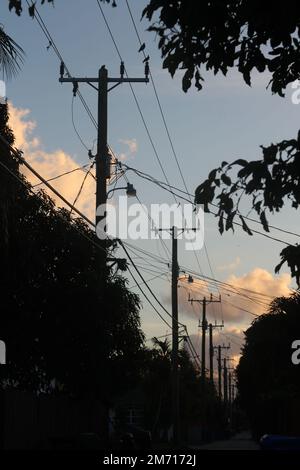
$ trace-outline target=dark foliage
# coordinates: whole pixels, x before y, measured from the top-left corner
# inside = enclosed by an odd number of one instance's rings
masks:
[[[249,162],[240,158],[232,163],[222,162],[221,166],[211,171],[207,179],[197,187],[195,194],[195,202],[204,205],[204,210],[209,213],[213,206],[219,207],[217,213],[219,230],[221,234],[225,231],[232,229],[234,232],[234,224],[236,220],[241,224],[244,231],[252,236],[252,232],[239,210],[239,205],[244,195],[248,195],[252,200],[251,208],[257,215],[265,231],[269,233],[268,213],[279,212],[288,202],[293,209],[298,209],[300,202],[300,132],[298,138],[285,141],[262,148],[262,159]],[[287,262],[293,276],[299,285],[300,279],[300,247],[296,245],[283,249],[281,253],[282,262],[274,269],[278,272],[283,263]],[[228,175],[237,169],[233,176]]]
[[[179,0],[170,1],[160,0],[151,0],[142,14],[150,21],[157,17],[157,21],[153,22],[149,29],[157,33],[159,37],[159,46],[164,60],[163,67],[168,69],[172,77],[178,69],[186,70],[181,84],[185,92],[189,89],[193,79],[196,87],[200,90],[202,86],[202,68],[226,75],[230,68],[237,67],[247,84],[251,85],[251,72],[256,68],[259,72],[268,71],[272,73],[271,86],[272,92],[282,96],[287,85],[299,77],[300,69],[299,29],[300,23],[300,7],[298,3],[288,0],[283,8],[281,3],[276,4],[269,0],[262,2],[258,0],[234,0],[228,1],[218,0],[197,2],[190,0],[185,1]]]
[[[300,397],[300,383],[299,366],[293,365],[291,359],[292,351],[291,346],[293,341],[300,338],[300,323],[299,318],[300,294],[295,294],[287,298],[283,297],[275,299],[271,305],[269,312],[255,320],[245,333],[246,340],[241,359],[237,369],[237,373],[240,402],[247,412],[255,433],[258,437],[265,433],[287,433],[294,434],[297,430],[300,410],[298,405]]]
[[[0,148],[1,160],[0,172],[1,248],[1,337],[7,344],[6,386],[13,386],[21,389],[39,391],[63,391],[69,394],[95,393],[107,398],[132,384],[138,375],[136,356],[140,353],[144,338],[140,326],[138,297],[127,290],[125,279],[103,271],[102,253],[95,235],[81,220],[71,218],[68,210],[56,208],[53,201],[42,190],[33,195],[31,188],[18,171],[18,164],[2,144]],[[7,105],[2,105],[0,111],[0,131],[12,144],[13,136],[7,125]],[[8,167],[24,184],[18,181],[7,171]]]

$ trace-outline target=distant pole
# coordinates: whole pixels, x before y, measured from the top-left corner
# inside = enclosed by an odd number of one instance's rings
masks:
[[[224,323],[222,321],[222,324],[217,324],[215,321],[215,324],[209,324],[209,347],[210,367],[210,379],[211,385],[214,385],[214,377],[213,379],[214,371],[214,362],[213,364],[214,354],[213,335],[213,330],[216,328],[222,328],[224,327]]]
[[[229,372],[228,375],[228,389],[229,395],[228,399],[229,403],[229,409],[231,406],[232,400],[232,396],[231,379],[231,372]]]
[[[231,372],[229,372],[228,375],[228,396],[229,394],[228,403],[228,413],[230,424],[230,429],[232,426],[232,394],[231,377]]]
[[[223,368],[223,380],[224,390],[223,394],[224,398],[224,402],[225,406],[227,406],[228,400],[228,395],[227,378],[228,380],[227,374],[227,370],[226,357],[224,357],[223,362],[224,363]]]
[[[201,376],[202,384],[203,390],[205,385],[206,369],[206,331],[207,327],[206,312],[206,297],[203,298],[202,307],[202,339],[201,366]]]
[[[173,438],[174,446],[178,448],[180,436],[179,435],[179,388],[178,359],[178,265],[177,234],[177,228],[173,226],[171,230],[172,238],[172,398],[173,430]]]
[[[218,394],[220,399],[222,399],[222,372],[221,355],[221,345],[219,345],[218,348]]]
[[[210,366],[210,381],[213,386],[214,381],[213,378],[213,360],[214,356],[213,339],[213,327],[211,323],[209,325],[209,348]]]
[[[189,297],[189,303],[197,302],[202,304],[202,322],[199,321],[199,328],[201,325],[202,331],[201,357],[201,380],[202,392],[205,388],[206,368],[206,331],[208,327],[206,316],[206,308],[208,304],[215,303],[221,303],[221,298],[214,300],[211,293],[210,299],[208,301],[205,296],[201,299],[194,299]],[[212,343],[212,332],[213,328],[219,327],[223,327],[225,325],[212,325],[211,330],[211,345]],[[213,382],[213,362],[210,368],[210,379],[211,377]],[[213,350],[212,353],[210,347],[210,358],[213,354]],[[212,372],[212,376],[211,375]]]

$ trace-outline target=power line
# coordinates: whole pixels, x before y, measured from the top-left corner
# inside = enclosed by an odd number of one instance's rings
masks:
[[[66,176],[80,170],[83,171],[88,167],[91,165],[89,164],[85,164],[85,165],[78,167],[75,168],[48,179],[45,181],[50,182],[56,180],[64,176]],[[42,185],[44,183],[38,183],[34,185],[31,186],[34,188]],[[91,175],[92,177],[94,176],[92,175]]]
[[[240,295],[245,296],[245,294],[241,294],[238,290],[248,292],[257,296],[262,296],[267,298],[273,300],[275,297],[265,293],[241,287],[237,287],[232,284],[224,282],[214,278],[208,276],[202,275],[195,271],[182,265],[180,267],[181,271],[192,275],[201,280],[207,281],[220,284],[224,289],[228,290],[228,288],[234,289],[234,291],[230,290],[230,292]],[[152,253],[138,247],[134,246],[127,242],[122,242],[127,246],[129,250],[136,254],[136,253],[141,253],[151,258],[158,263],[163,264],[169,266],[169,262],[166,260],[158,257]],[[141,258],[146,262],[147,261],[145,258]]]
[[[147,124],[137,98],[133,87],[131,83],[129,83],[130,88],[135,102],[140,116],[148,137],[158,163],[165,179],[169,187],[170,184],[167,176],[158,153]],[[119,49],[111,29],[109,25],[101,5],[100,0],[96,0],[105,24],[115,48],[120,60],[123,62],[123,60]],[[125,67],[125,75],[128,77],[127,71]],[[175,200],[177,202],[176,197]]]
[[[95,227],[95,224],[82,214],[70,203],[61,195],[40,175],[21,157],[20,152],[16,151],[0,134],[0,140],[8,147],[21,163],[25,165],[30,171],[52,190],[54,190],[56,195],[60,198],[91,225]],[[123,246],[124,251],[127,252],[127,255],[131,263],[150,292],[154,298],[167,314],[171,316],[167,310],[163,306],[157,298],[151,288],[147,284],[147,282],[139,271],[132,259],[128,253],[125,247]],[[16,174],[0,161],[0,165],[6,169],[10,174],[20,182],[28,189],[28,184],[20,178]],[[170,326],[158,311],[143,291],[139,284],[137,282],[137,287],[140,289],[144,296],[167,325]],[[79,232],[83,235],[97,247],[103,250],[103,248],[89,237],[84,234],[79,229]],[[136,280],[131,272],[132,271],[128,268],[130,273],[136,283]],[[32,193],[36,196],[33,189],[29,188]],[[56,213],[60,216],[59,212]]]
[[[172,318],[172,316],[159,300],[150,287],[150,286],[147,285],[143,276],[133,261],[131,257],[122,240],[118,239],[118,242],[125,252],[129,260],[135,269],[137,273],[141,279],[143,283],[145,283],[147,288],[151,294],[158,304],[169,317]],[[179,321],[178,324],[178,325],[183,326]]]
[[[149,298],[145,293],[141,287],[141,286],[137,281],[132,272],[130,268],[128,266],[128,270],[134,281],[141,292],[142,294],[154,310],[163,322],[171,329],[173,328],[171,326],[160,313]]]
[[[170,192],[180,198],[188,202],[191,202],[188,199],[175,193],[172,189],[170,190],[164,186],[164,183],[154,179],[148,178],[150,177],[143,176],[143,172],[139,171],[127,166],[127,169],[134,170],[137,175],[152,182],[159,186],[163,189]],[[288,246],[294,246],[290,244],[290,243],[278,238],[272,236],[254,229],[251,226],[251,232],[258,234],[274,241],[284,244]],[[241,223],[234,221],[232,223],[237,226],[244,227]],[[299,237],[300,235],[292,232],[286,232],[295,236]],[[207,213],[217,216],[219,215],[211,211]],[[219,207],[217,205],[211,204],[215,207]],[[228,217],[224,217],[225,222],[226,221]],[[243,216],[243,218],[247,219],[247,216]],[[283,231],[282,229],[276,228],[278,230]],[[271,227],[275,228],[275,225]],[[258,220],[257,223],[259,223]]]
[[[241,348],[242,346],[243,348],[243,344],[238,342],[237,340],[233,339],[232,340],[232,336],[231,334],[229,338],[229,334],[226,334],[221,331],[219,333],[223,336],[227,338],[227,339]]]
[[[10,173],[10,175],[16,179],[27,189],[36,197],[39,197],[33,190],[31,186],[25,181],[10,169],[1,161],[0,160],[0,165]],[[91,238],[85,233],[79,229],[76,225],[73,225],[73,228],[97,248],[102,250],[102,247]],[[56,213],[66,224],[70,224],[69,223],[62,215],[59,211],[56,211]],[[0,134],[0,138],[3,142],[2,136]]]
[[[170,261],[170,252],[166,244],[162,238],[162,235],[158,232],[159,239],[167,257]],[[144,206],[141,201],[138,195],[136,194],[135,196],[143,210],[146,214],[148,218],[149,222],[151,222],[151,224],[153,224],[153,220],[149,214],[148,214],[144,208]],[[129,181],[125,172],[124,172],[122,176],[123,176],[127,183],[128,185]]]
[[[72,77],[69,70],[56,44],[47,27],[38,10],[36,6],[35,7],[35,13],[34,17],[41,29],[47,39],[51,45],[60,62],[64,63],[65,69],[68,77]],[[82,95],[79,89],[77,93],[85,109],[96,129],[98,128],[97,123],[91,111]],[[26,0],[28,6],[31,6],[28,0]]]
[[[73,205],[74,206],[75,206],[83,190],[84,186],[84,185],[89,174],[94,165],[94,161],[93,164],[92,162],[88,171],[84,176],[84,177],[78,192],[74,200]],[[72,208],[70,212],[71,214],[72,212]]]
[[[152,84],[155,95],[158,105],[164,126],[172,151],[175,161],[186,191],[188,191],[186,183],[180,166],[178,158],[170,133],[162,106],[153,77],[152,73],[150,68],[149,73],[150,79]],[[128,0],[126,0],[126,3],[132,23],[140,46],[142,46],[142,42],[130,7]],[[144,49],[142,52],[145,60],[146,58],[146,54]]]
[[[18,160],[21,163],[32,173],[59,198],[69,207],[88,223],[90,225],[95,226],[95,224],[91,221],[81,212],[62,195],[44,178],[21,156],[22,151],[18,151],[14,148],[0,135],[0,140],[8,147]]]
[[[228,291],[236,295],[243,296],[241,297],[250,298],[246,294],[240,291],[249,292],[257,296],[262,296],[266,298],[270,299],[270,301],[274,299],[274,297],[269,295],[265,293],[255,291],[245,288],[241,287],[237,287],[232,284],[212,278],[208,276],[201,275],[195,271],[188,268],[184,266],[180,266],[181,270],[186,273],[190,274],[194,276],[200,280],[211,282],[211,283],[220,285],[223,289]],[[134,247],[126,242],[122,242],[127,246],[129,250],[136,254],[136,252],[140,252],[145,255],[150,257],[155,261],[169,266],[169,263],[165,260],[159,259],[158,260],[156,256],[137,247]],[[149,262],[145,258],[141,258],[146,262]],[[266,302],[264,305],[268,305]],[[263,304],[262,302],[259,303]]]
[[[146,280],[145,282],[147,283],[152,282],[152,281],[160,278],[166,275],[166,273],[161,273],[151,278]],[[138,285],[143,285],[144,283],[140,284],[135,284],[131,286],[128,287],[129,290],[132,290],[134,288],[140,286]]]
[[[149,73],[154,92],[164,126],[171,148],[172,152],[174,158],[179,172],[185,189],[188,195],[188,190],[187,186],[179,161],[177,154],[175,150],[174,144],[170,134],[169,128],[167,124],[165,115],[162,106],[152,74],[150,69]],[[127,8],[140,46],[142,46],[142,42],[134,19],[128,0],[126,2]],[[205,252],[211,274],[214,276],[212,265],[208,252],[206,241],[204,244]],[[200,272],[202,272],[199,259],[197,253],[195,249],[193,249],[194,254],[199,268]],[[145,50],[143,50],[144,60],[146,59],[146,55]],[[192,199],[190,202],[192,203]]]
[[[87,146],[84,142],[77,129],[74,120],[74,102],[75,98],[76,97],[72,96],[71,107],[71,118],[74,131],[76,134],[83,147],[89,152],[90,149]]]

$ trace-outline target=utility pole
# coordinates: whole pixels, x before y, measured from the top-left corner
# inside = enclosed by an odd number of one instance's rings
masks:
[[[172,365],[172,412],[173,434],[173,441],[174,447],[178,447],[180,443],[180,402],[179,379],[178,354],[179,350],[178,315],[178,278],[179,274],[178,255],[178,245],[177,240],[178,234],[178,230],[182,232],[190,230],[195,231],[196,228],[179,228],[173,226],[168,229],[160,228],[154,230],[162,231],[166,230],[170,232],[172,237],[172,280],[171,287],[172,309],[172,353],[171,357]]]
[[[231,429],[233,424],[232,422],[233,420],[233,406],[234,396],[234,392],[233,388],[234,388],[233,380],[234,376],[233,377],[234,371],[235,369],[231,367],[227,367],[228,375],[228,416]],[[230,357],[228,360],[231,361]]]
[[[218,356],[217,360],[218,364],[218,394],[220,401],[222,398],[222,349],[226,350],[230,349],[230,345],[226,346],[223,344],[224,345],[219,345],[215,348],[218,350]]]
[[[219,297],[219,300],[213,300],[212,293],[209,300],[207,300],[205,296],[203,299],[194,299],[189,296],[188,301],[192,304],[193,302],[197,302],[202,305],[202,322],[199,321],[199,325],[202,329],[202,334],[201,355],[201,375],[202,389],[204,390],[205,386],[206,368],[206,331],[208,327],[206,316],[206,306],[212,303],[217,303],[221,302],[221,297]]]
[[[145,78],[124,78],[125,70],[124,63],[121,61],[120,70],[120,77],[115,78],[108,76],[108,71],[104,65],[99,69],[97,77],[73,77],[69,76],[65,77],[65,67],[63,61],[60,66],[60,83],[73,83],[73,96],[76,97],[80,83],[86,83],[98,92],[98,115],[97,138],[97,153],[94,157],[89,150],[89,157],[95,159],[96,175],[96,213],[95,217],[96,227],[96,233],[100,239],[103,250],[101,250],[101,265],[99,267],[103,274],[103,285],[105,285],[107,279],[106,268],[107,261],[117,262],[115,259],[107,257],[107,243],[105,234],[107,193],[107,181],[110,177],[110,156],[108,150],[107,136],[108,128],[108,93],[122,83],[145,83],[149,82],[149,64],[147,60],[145,64]],[[92,352],[92,363],[94,376],[96,376],[98,369],[98,365],[97,361],[99,340],[98,335],[99,321],[96,313],[94,320],[93,337],[91,346]],[[109,83],[114,84],[108,89]],[[100,214],[98,208],[100,208]]]
[[[108,76],[108,72],[104,64],[99,70],[98,77],[65,77],[65,67],[62,61],[60,68],[60,74],[59,83],[73,83],[73,96],[75,97],[77,93],[79,83],[86,83],[98,92],[98,120],[97,143],[97,154],[95,155],[96,171],[96,228],[101,221],[101,227],[105,228],[107,193],[107,181],[110,177],[110,158],[108,150],[107,135],[108,128],[107,124],[108,120],[108,93],[122,83],[149,83],[149,64],[147,60],[145,64],[145,78],[124,78],[125,70],[124,63],[121,61],[120,70],[120,77],[115,78]],[[107,260],[106,253],[106,243],[104,242],[103,260],[105,265]],[[102,209],[101,214],[97,214],[97,209],[100,205]],[[111,88],[107,88],[109,83],[115,84]],[[88,156],[92,157],[91,152]],[[99,233],[102,231],[99,228]]]
[[[228,374],[227,367],[226,358],[225,356],[223,360],[224,364],[223,367],[224,385],[224,403],[225,407],[227,407],[228,399]]]
[[[212,386],[214,383],[213,375],[214,371],[213,362],[214,355],[213,336],[213,329],[218,328],[222,328],[224,327],[224,323],[220,324],[219,325],[215,322],[214,326],[211,322],[209,325],[209,348],[210,366],[209,370],[210,378],[210,382]]]
[[[219,345],[218,348],[218,386],[219,398],[222,399],[222,378],[221,380],[222,372],[221,355],[221,345]]]
[[[180,433],[179,426],[180,426],[179,411],[179,386],[178,353],[178,277],[179,273],[178,262],[177,233],[177,229],[174,225],[171,230],[172,238],[172,397],[173,419],[173,439],[175,447],[178,447],[180,439],[179,437]]]
[[[232,393],[231,386],[231,373],[229,370],[228,375],[228,396],[229,412],[230,415],[230,412],[232,400],[231,391]]]

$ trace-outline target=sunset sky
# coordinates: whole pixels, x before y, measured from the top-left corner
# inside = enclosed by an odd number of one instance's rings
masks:
[[[146,31],[148,22],[139,20],[147,0],[129,0],[142,39],[146,44],[146,53],[150,55],[150,66],[173,142],[189,190],[192,194],[200,182],[204,180],[209,172],[223,161],[232,161],[238,158],[259,159],[261,154],[259,146],[295,137],[298,131],[300,107],[291,102],[292,89],[288,88],[285,99],[273,95],[266,88],[269,81],[268,74],[255,74],[251,88],[244,83],[237,71],[233,71],[226,77],[205,73],[204,89],[200,92],[192,88],[186,95],[181,89],[181,73],[173,79],[163,68],[154,34]],[[26,52],[25,62],[19,75],[7,84],[7,95],[10,103],[11,125],[16,137],[16,145],[23,150],[28,161],[47,179],[89,162],[87,152],[74,132],[71,115],[72,84],[59,85],[59,61],[36,22],[24,11],[20,18],[9,11],[4,1],[2,20],[5,30]],[[279,252],[286,246],[258,235],[250,237],[236,227],[235,233],[219,234],[214,216],[205,215],[205,241],[213,272],[212,276],[205,250],[198,251],[202,274],[232,284],[239,289],[245,288],[271,296],[286,295],[295,284],[290,277],[288,269],[283,268],[278,276],[274,274],[274,267],[279,261]],[[55,8],[45,4],[39,11],[73,75],[81,76],[96,76],[101,65],[105,63],[110,75],[118,76],[120,62],[95,0],[56,0]],[[150,174],[159,180],[164,179],[128,86],[124,84],[109,94],[109,143],[117,155],[130,166]],[[222,289],[223,304],[208,307],[208,316],[211,321],[225,321],[224,335],[215,332],[215,343],[232,341],[232,356],[238,356],[242,333],[255,317],[244,310],[259,314],[265,312],[268,296],[263,303],[254,296],[247,300]],[[134,88],[154,143],[171,185],[184,189],[161,118],[152,85],[136,84]],[[104,11],[130,76],[140,77],[144,75],[143,55],[138,53],[139,45],[125,3],[119,0],[117,9],[103,4]],[[187,325],[197,348],[199,347],[198,325],[200,306],[191,307],[187,300],[189,289],[193,297],[198,298],[209,292],[218,293],[208,282],[194,281],[191,289],[184,280],[179,282],[180,320]],[[167,202],[174,203],[171,195],[128,171],[128,179],[136,188],[139,197],[144,204]],[[77,97],[74,103],[74,120],[80,136],[88,148],[92,148],[97,133]],[[143,298],[142,326],[148,338],[168,333],[167,329]],[[79,171],[52,183],[70,202],[74,200],[85,174]],[[89,176],[76,206],[93,220],[94,214],[94,180]],[[299,225],[295,211],[287,209],[269,220],[278,227],[297,232]],[[149,282],[161,301],[170,312],[170,275]],[[179,241],[179,264],[199,274],[199,267],[193,252],[184,251],[184,244]],[[167,258],[159,243],[154,241],[130,241],[161,258]],[[96,117],[97,101],[96,92],[83,84],[80,89]],[[297,242],[296,238],[273,230],[273,236],[291,243]],[[153,270],[167,273],[168,266],[155,263]],[[149,271],[142,271],[146,279],[154,277]],[[119,186],[127,185],[125,180],[120,179]],[[144,266],[144,260],[135,260]],[[131,278],[128,286],[135,285]],[[245,203],[245,213],[250,207]],[[259,225],[252,227],[263,230]]]

